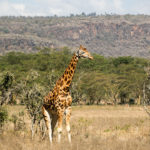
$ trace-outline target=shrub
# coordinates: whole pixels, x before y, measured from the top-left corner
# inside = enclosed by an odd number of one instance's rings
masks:
[[[1,129],[6,121],[7,121],[8,117],[8,113],[5,107],[0,106],[0,127]]]

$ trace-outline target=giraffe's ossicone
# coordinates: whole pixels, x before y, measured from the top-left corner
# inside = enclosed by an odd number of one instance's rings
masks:
[[[58,140],[60,143],[62,128],[63,115],[65,114],[66,116],[66,129],[68,133],[68,138],[69,142],[71,142],[70,125],[71,107],[72,102],[72,98],[69,91],[70,86],[74,75],[75,71],[79,58],[86,58],[93,59],[93,58],[86,48],[84,48],[81,44],[79,48],[76,52],[75,52],[69,64],[64,73],[58,80],[56,83],[56,84],[52,91],[50,91],[48,95],[44,98],[44,103],[42,107],[42,111],[47,128],[48,129],[50,142],[52,142],[52,138],[55,126],[58,121],[58,128],[57,126],[58,136]]]

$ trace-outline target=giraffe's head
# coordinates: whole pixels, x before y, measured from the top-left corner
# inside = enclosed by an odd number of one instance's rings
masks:
[[[86,48],[81,45],[80,46],[80,47],[76,54],[77,54],[77,55],[80,59],[80,57],[92,59],[94,58],[91,56],[90,52],[88,52]]]

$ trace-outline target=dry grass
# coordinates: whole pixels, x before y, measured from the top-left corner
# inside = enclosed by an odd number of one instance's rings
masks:
[[[57,132],[55,131],[53,147],[49,145],[48,136],[43,142],[37,134],[35,138],[32,142],[28,128],[23,131],[13,131],[10,125],[8,123],[3,135],[0,135],[0,150],[39,150],[48,149],[59,150],[57,149],[66,150],[125,150],[149,150],[150,146],[150,122],[149,118],[145,112],[141,107],[114,106],[74,106],[73,109],[71,124],[72,134],[72,145],[69,145],[64,125],[62,136],[62,143],[60,144],[57,143]],[[16,107],[9,107],[10,112],[16,113],[22,109],[21,105]],[[29,121],[26,116],[25,121],[28,127]]]

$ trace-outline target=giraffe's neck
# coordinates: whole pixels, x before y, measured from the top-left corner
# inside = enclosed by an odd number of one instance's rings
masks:
[[[67,91],[67,88],[69,91],[69,87],[72,81],[74,75],[78,60],[79,59],[77,55],[75,54],[74,54],[70,62],[70,64],[69,64],[61,78],[57,81],[56,86],[57,89],[58,87],[63,90]]]

